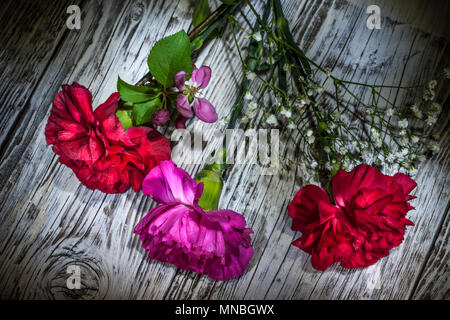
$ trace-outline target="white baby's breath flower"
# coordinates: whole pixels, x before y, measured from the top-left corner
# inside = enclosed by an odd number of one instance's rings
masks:
[[[394,114],[394,110],[393,108],[389,108],[386,110],[386,114],[388,117],[392,117]]]
[[[346,147],[345,146],[341,146],[340,148],[339,146],[338,152],[340,155],[344,155],[347,154],[348,151]]]
[[[258,107],[257,103],[253,101],[252,101],[248,104],[248,108],[251,110],[256,110]]]
[[[418,171],[415,167],[411,166],[413,167],[410,167],[409,174],[414,177],[416,175]]]
[[[262,40],[262,36],[260,31],[257,32],[250,35],[250,37],[251,37],[257,41],[260,42]]]
[[[401,130],[399,133],[400,136],[405,136],[407,134],[406,130]]]
[[[414,135],[411,136],[411,141],[416,144],[417,143],[418,143],[420,139],[418,139],[420,138]]]
[[[368,162],[367,160],[370,158],[370,155],[368,151],[369,150],[363,149],[361,151],[361,156],[364,160]]]
[[[249,118],[247,119],[252,119],[254,118],[256,114],[255,109],[248,109],[245,113],[245,115]]]
[[[313,144],[315,141],[315,137],[314,136],[310,136],[307,138],[307,142],[310,144]]]
[[[324,149],[325,152],[327,153],[331,153],[331,150],[329,146],[325,146]]]
[[[386,161],[389,163],[393,163],[395,161],[395,157],[392,153],[388,153],[388,155],[386,157]]]
[[[306,133],[306,136],[311,137],[313,135],[313,131],[310,129],[308,129]]]
[[[374,111],[371,107],[367,107],[365,110],[368,115],[372,115],[374,112]]]
[[[431,80],[430,82],[429,80],[428,87],[428,88],[433,89],[436,87],[437,83],[437,81],[435,80]]]
[[[290,109],[288,109],[282,108],[282,111],[281,109],[280,114],[289,119],[290,117],[291,119],[292,113]]]
[[[318,165],[318,164],[315,160],[313,161],[312,161],[310,165],[312,169],[316,169]]]
[[[403,119],[398,121],[398,125],[399,127],[404,129],[408,127],[408,121],[407,119]]]
[[[436,117],[433,115],[432,115],[428,117],[425,121],[428,126],[433,126],[437,121],[437,117]]]
[[[316,93],[318,94],[322,94],[324,92],[324,88],[320,86],[319,85],[316,89]]]
[[[381,139],[377,139],[375,142],[375,147],[377,148],[381,148],[382,146],[382,140]]]
[[[423,100],[428,101],[433,101],[435,97],[435,91],[430,89],[429,89],[427,90],[426,90],[423,96]]]
[[[286,72],[288,72],[290,68],[290,65],[286,63],[286,64],[283,65],[283,70]]]
[[[250,71],[247,71],[246,74],[246,76],[250,81],[255,79],[256,78],[256,74]]]
[[[379,137],[379,131],[375,128],[371,128],[371,131],[370,129],[373,138],[376,139]]]
[[[253,95],[249,92],[251,91],[247,91],[244,96],[244,99],[248,101],[252,100],[253,99]]]
[[[273,115],[271,115],[266,119],[266,123],[272,126],[276,126],[278,125],[278,121],[275,115],[271,114]]]

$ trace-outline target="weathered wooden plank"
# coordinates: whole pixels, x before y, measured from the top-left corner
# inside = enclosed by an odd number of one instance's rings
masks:
[[[1,111],[2,116],[0,120],[0,136],[1,156],[5,151],[5,141],[12,130],[27,118],[23,116],[28,113],[29,104],[28,100],[44,73],[56,49],[57,45],[66,33],[65,22],[65,9],[73,2],[63,1],[45,0],[47,1],[17,1],[3,2],[5,9],[1,11],[2,32],[0,38],[2,45],[0,49],[0,98],[2,102]],[[79,0],[72,3],[78,4]]]
[[[450,270],[449,263],[450,259],[449,250],[450,229],[449,216],[449,208],[447,205],[447,211],[444,222],[428,258],[423,271],[412,296],[413,299],[443,299],[448,300],[450,297]],[[444,194],[443,197],[448,196],[448,194]],[[447,180],[447,185],[450,183]]]
[[[85,15],[82,30],[68,33],[29,99],[30,107],[8,141],[6,150],[1,161],[7,180],[0,192],[0,274],[1,298],[126,298],[130,299],[283,298],[408,298],[412,292],[448,209],[448,135],[443,135],[442,152],[422,166],[417,180],[423,188],[417,191],[416,209],[411,216],[417,226],[408,230],[405,242],[388,257],[370,269],[349,271],[335,266],[323,274],[312,269],[307,255],[289,244],[299,235],[291,231],[286,209],[291,198],[302,185],[295,168],[279,176],[261,176],[257,167],[248,165],[236,165],[229,171],[221,206],[243,213],[256,233],[253,237],[255,256],[246,272],[241,278],[222,283],[154,261],[149,261],[137,238],[132,232],[137,221],[155,204],[147,197],[131,191],[122,195],[106,195],[83,188],[69,168],[59,165],[50,149],[45,145],[44,128],[52,98],[61,83],[76,80],[93,90],[95,106],[103,101],[114,90],[118,73],[127,81],[136,81],[147,71],[146,56],[152,44],[158,39],[188,26],[192,8],[187,1],[161,1],[146,2],[88,1],[81,6]],[[442,31],[424,21],[429,14],[421,15],[422,6],[411,6],[407,11],[389,8],[395,15],[384,19],[382,30],[371,32],[365,28],[365,7],[342,1],[284,1],[285,7],[301,45],[311,57],[324,63],[348,79],[389,84],[414,82],[428,78],[448,63],[448,43]],[[236,51],[229,36],[210,44],[201,54],[197,64],[205,63],[213,68],[213,76],[207,94],[222,116],[226,115],[237,94],[232,88],[237,87],[241,72]],[[73,264],[81,266],[83,290],[68,290],[66,286],[66,267]],[[367,288],[377,270],[381,271],[381,288]],[[194,175],[199,169],[199,165],[183,165]],[[201,131],[201,123],[197,121],[190,125],[190,130]],[[244,45],[248,39],[241,33],[238,41]],[[253,86],[256,96],[261,86]],[[254,4],[261,11],[261,0]],[[216,127],[206,124],[205,129]],[[414,25],[403,25],[412,21]]]
[[[172,291],[169,297],[176,298],[334,298],[407,298],[410,291],[410,282],[414,280],[424,260],[417,256],[410,258],[417,250],[417,246],[408,244],[408,238],[403,245],[409,252],[396,255],[395,249],[389,260],[389,268],[380,267],[387,259],[380,262],[377,267],[364,270],[347,271],[337,267],[324,273],[317,272],[310,267],[308,256],[297,249],[290,246],[290,242],[296,237],[290,229],[290,221],[283,215],[288,203],[278,200],[279,190],[282,195],[291,187],[291,196],[297,191],[299,186],[294,187],[292,181],[285,177],[280,189],[279,178],[275,177],[271,179],[269,188],[250,172],[245,172],[241,175],[233,170],[227,183],[231,186],[233,201],[224,207],[243,207],[245,215],[256,210],[256,221],[249,218],[256,233],[253,243],[257,244],[255,256],[256,261],[238,281],[230,281],[225,284],[215,283],[203,279],[199,281],[185,277],[185,273],[181,273],[177,278],[177,289]],[[412,83],[424,80],[441,71],[447,60],[441,58],[447,42],[424,31],[416,44],[414,38],[418,31],[414,28],[395,32],[398,22],[388,20],[383,31],[377,35],[362,28],[355,28],[355,25],[365,25],[365,9],[339,2],[327,6],[322,3],[311,2],[304,5],[296,3],[295,8],[285,11],[296,14],[296,9],[303,14],[298,25],[307,30],[300,31],[302,47],[308,48],[308,54],[318,60],[324,55],[324,60],[331,68],[335,67],[347,79],[388,84],[397,83]],[[439,227],[442,208],[440,205],[436,216],[422,218],[427,226],[409,231],[415,233],[410,237],[419,236],[426,230],[432,230],[431,235]],[[415,212],[432,211],[436,205],[437,197],[428,201],[417,200],[422,206]],[[446,170],[442,169],[442,176],[435,177],[439,182],[435,184],[437,196],[445,188]],[[379,290],[377,284],[372,283],[378,270],[383,270],[383,276],[379,278],[381,283],[399,283]],[[418,251],[426,253],[433,240],[426,237]],[[426,188],[437,181],[419,178],[419,184]],[[404,261],[409,261],[407,271],[398,272]],[[317,17],[324,19],[318,26],[312,21]],[[255,203],[248,198],[254,194],[250,190],[257,194]],[[410,72],[402,72],[407,61]],[[430,65],[430,69],[418,67],[421,65]],[[241,176],[247,176],[248,181],[242,181]],[[333,52],[329,47],[342,49]]]

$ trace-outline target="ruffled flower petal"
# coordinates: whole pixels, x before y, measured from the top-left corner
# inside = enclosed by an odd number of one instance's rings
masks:
[[[249,234],[254,231],[246,227],[246,222],[243,216],[231,210],[221,210],[205,212],[197,205],[203,191],[203,183],[198,184],[183,170],[176,167],[172,161],[162,161],[160,165],[151,170],[144,180],[143,187],[144,194],[152,195],[154,200],[163,203],[150,211],[139,223],[135,229],[135,233],[139,235],[144,248],[148,251],[150,258],[164,262],[168,262],[180,268],[207,275],[216,280],[226,280],[240,276],[244,271],[253,255]]]
[[[194,203],[200,196],[197,191],[197,185],[187,172],[180,168],[177,168],[172,161],[162,161],[159,165],[152,169],[145,178],[143,182],[143,193],[152,196],[154,200],[160,203],[171,204],[180,204],[193,205]]]
[[[144,247],[148,252],[151,259],[170,263],[180,268],[208,275],[213,279],[223,281],[240,276],[244,271],[253,255],[249,234],[251,230],[245,228],[240,224],[232,225],[231,221],[240,220],[242,216],[230,210],[224,210],[206,213],[197,211],[190,207],[183,205],[160,205],[150,211],[147,215],[135,228],[135,233],[139,235]]]
[[[388,255],[390,249],[401,244],[407,224],[412,226],[412,222],[405,218],[407,212],[412,209],[408,202],[412,197],[408,194],[416,186],[415,182],[407,176],[398,174],[393,177],[384,175],[374,168],[366,165],[356,167],[352,172],[338,171],[332,181],[335,204],[331,204],[325,190],[316,186],[307,186],[301,189],[294,198],[289,207],[289,215],[293,218],[292,229],[296,231],[301,231],[303,235],[292,244],[312,255],[311,262],[314,268],[322,271],[338,261],[344,268],[355,268],[366,267],[375,263],[380,259]]]
[[[343,207],[351,198],[357,194],[360,189],[365,187],[387,189],[388,185],[383,175],[376,169],[368,165],[359,165],[350,172],[347,172],[343,170],[339,170],[332,179],[333,195],[337,204]]]
[[[45,132],[47,143],[53,146],[53,151],[60,156],[59,161],[73,170],[80,181],[90,189],[98,189],[107,193],[120,193],[125,191],[130,187],[137,191],[141,188],[143,178],[149,171],[161,161],[170,159],[170,145],[167,139],[155,130],[143,127],[133,127],[125,131],[115,114],[120,96],[117,92],[112,94],[107,101],[98,107],[94,112],[92,106],[92,96],[86,88],[75,83],[71,85],[63,85],[63,90],[56,95]]]

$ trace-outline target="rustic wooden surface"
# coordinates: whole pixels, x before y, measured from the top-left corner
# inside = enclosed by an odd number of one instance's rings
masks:
[[[0,7],[0,109],[0,298],[53,299],[408,299],[450,299],[449,234],[449,191],[450,147],[448,87],[441,90],[439,96],[445,110],[439,121],[441,128],[441,151],[421,166],[417,178],[418,186],[410,218],[417,225],[407,230],[404,243],[375,265],[363,270],[346,270],[336,265],[321,273],[312,268],[307,254],[289,244],[300,235],[291,231],[287,208],[290,199],[301,186],[295,168],[281,175],[262,177],[254,166],[237,165],[229,172],[220,206],[242,212],[255,232],[252,238],[255,254],[245,274],[240,278],[223,283],[177,269],[170,265],[148,260],[132,228],[154,204],[149,198],[133,191],[120,195],[109,195],[88,190],[80,184],[70,169],[59,164],[56,157],[45,142],[44,129],[53,98],[62,83],[76,81],[90,88],[94,96],[94,105],[101,103],[114,91],[118,74],[128,82],[136,81],[147,71],[146,57],[154,41],[183,28],[188,29],[193,6],[188,0],[160,1],[55,0],[37,1],[16,0],[1,2]],[[283,4],[299,43],[309,56],[350,80],[388,84],[408,84],[433,78],[450,64],[450,28],[448,21],[450,6],[449,1],[371,1],[381,6],[382,30],[369,30],[366,26],[368,1],[329,1],[285,0]],[[226,115],[235,98],[241,73],[236,52],[229,37],[224,37],[207,46],[196,62],[212,66],[213,76],[207,95],[217,107],[220,116]],[[83,13],[81,31],[71,31],[65,27],[66,9],[71,4],[79,4]],[[66,289],[67,269],[71,265],[81,266],[82,287],[79,291]],[[194,175],[201,166],[187,165],[185,169]],[[245,6],[237,16],[240,20],[249,9]],[[199,130],[200,122],[194,122],[188,129]],[[244,45],[248,39],[241,34],[239,40]],[[255,6],[261,11],[261,1],[255,0]]]

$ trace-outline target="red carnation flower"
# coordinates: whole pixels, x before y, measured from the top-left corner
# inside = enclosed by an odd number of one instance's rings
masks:
[[[360,165],[350,172],[339,170],[332,180],[332,187],[335,205],[330,202],[330,198],[324,189],[314,185],[305,186],[295,196],[288,209],[290,215],[293,219],[292,230],[302,232],[302,236],[292,244],[312,255],[311,262],[314,268],[323,271],[336,262],[340,262],[343,267],[348,268],[366,267],[373,264],[383,257],[388,255],[390,249],[402,243],[407,225],[414,225],[411,221],[405,218],[407,212],[414,208],[409,205],[408,201],[416,197],[408,195],[416,186],[415,182],[407,176],[399,173],[393,176],[384,175],[374,168],[368,165]]]
[[[56,95],[48,122],[45,131],[47,144],[53,145],[53,151],[60,156],[59,161],[72,169],[80,181],[90,189],[98,189],[107,193],[121,193],[127,190],[130,186],[136,191],[140,189],[144,178],[149,171],[163,160],[167,160],[171,158],[170,146],[168,140],[157,131],[147,127],[132,127],[125,131],[115,114],[120,96],[117,92],[112,94],[106,102],[93,111],[92,104],[92,96],[88,89],[74,82],[74,85],[62,85],[62,91]]]

